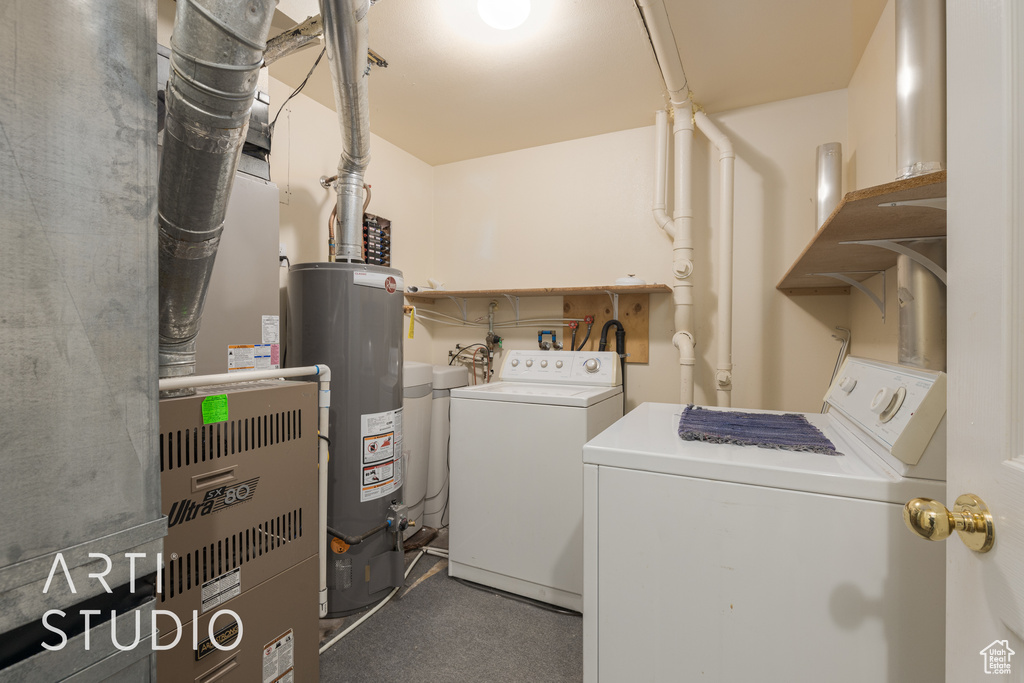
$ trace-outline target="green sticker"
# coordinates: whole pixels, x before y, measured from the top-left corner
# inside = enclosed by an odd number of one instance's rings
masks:
[[[219,395],[212,395],[204,398],[202,403],[203,423],[204,425],[221,422],[225,422],[229,419],[228,400],[227,394],[221,394]]]

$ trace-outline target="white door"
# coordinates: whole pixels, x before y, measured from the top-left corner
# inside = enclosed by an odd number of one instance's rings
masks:
[[[947,542],[946,680],[950,683],[977,681],[1024,681],[1024,236],[1021,228],[1024,215],[1024,2],[1018,0],[948,0],[947,7],[948,195],[949,457],[947,507],[962,493],[975,493],[988,504],[995,521],[995,545],[988,554],[974,554],[954,535]],[[1009,647],[1011,674],[996,677],[986,673],[987,656],[981,651],[999,640],[996,648]]]

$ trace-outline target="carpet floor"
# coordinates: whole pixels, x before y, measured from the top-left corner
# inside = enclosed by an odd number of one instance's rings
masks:
[[[367,683],[403,681],[430,681],[491,683],[526,681],[533,683],[582,681],[582,617],[574,614],[563,614],[464,584],[447,576],[447,559],[424,554],[406,581],[405,588],[377,613],[320,656],[320,681],[324,683]],[[344,624],[336,624],[332,631],[338,631]],[[350,623],[359,615],[343,620]],[[327,632],[324,642],[333,635]]]

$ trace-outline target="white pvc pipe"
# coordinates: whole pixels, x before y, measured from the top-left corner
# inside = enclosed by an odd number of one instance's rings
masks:
[[[327,616],[327,499],[328,489],[330,381],[332,373],[327,365],[318,365],[293,368],[247,371],[198,376],[191,376],[168,378],[159,380],[159,390],[164,391],[178,389],[279,378],[317,376],[319,381],[318,404],[319,431],[318,446],[318,480],[319,498],[318,505],[320,536],[319,540],[320,568],[319,601],[319,614],[321,618]]]
[[[733,222],[734,168],[735,156],[731,142],[703,111],[697,111],[695,115],[696,125],[711,141],[719,151],[720,186],[719,191],[719,290],[717,315],[719,324],[717,351],[718,359],[716,376],[717,406],[731,407],[732,373],[732,318]]]
[[[665,81],[671,105],[676,109],[685,107],[689,112],[690,94],[686,77],[680,59],[676,42],[671,28],[667,11],[663,0],[635,0],[643,16],[654,51]]]
[[[671,217],[667,212],[668,144],[669,132],[668,111],[660,110],[656,112],[655,138],[655,168],[653,214],[657,225],[667,232],[670,237],[675,238],[675,228]]]
[[[319,649],[319,654],[322,654],[367,620],[388,603],[403,586],[395,586],[389,594],[369,611],[362,616],[355,622],[334,637]],[[422,549],[416,556],[405,571],[404,578],[407,578],[421,557],[425,554],[437,554],[428,552],[428,549]],[[447,557],[446,554],[441,557]]]
[[[674,109],[674,149],[675,172],[673,266],[675,281],[673,288],[675,334],[672,342],[679,352],[680,374],[680,398],[682,403],[693,403],[694,396],[695,337],[693,331],[693,283],[691,279],[693,271],[692,195],[691,164],[694,126],[689,100]]]

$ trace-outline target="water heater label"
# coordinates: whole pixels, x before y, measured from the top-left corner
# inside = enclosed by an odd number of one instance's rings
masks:
[[[364,502],[387,496],[399,488],[402,483],[402,472],[400,455],[402,451],[402,409],[380,413],[361,415],[361,424],[362,479],[360,485],[360,501]]]
[[[382,273],[362,271],[355,271],[353,274],[353,281],[355,285],[372,287],[384,289],[389,293],[404,292],[404,281],[402,277]]]

